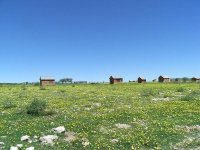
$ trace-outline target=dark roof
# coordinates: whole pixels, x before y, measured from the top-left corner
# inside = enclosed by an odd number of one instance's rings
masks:
[[[192,79],[200,80],[200,78],[193,77]]]
[[[114,76],[116,77],[110,76],[110,78],[117,79],[124,79],[120,77],[118,77]]]
[[[142,77],[137,77],[143,80],[146,80],[146,78]]]
[[[169,77],[167,76],[159,76],[165,79],[169,79]]]

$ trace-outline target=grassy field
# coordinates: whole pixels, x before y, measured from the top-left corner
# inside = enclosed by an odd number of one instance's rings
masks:
[[[106,84],[86,85],[62,85],[50,87],[45,87],[45,89],[41,89],[37,86],[8,86],[0,85],[0,142],[4,142],[4,149],[9,150],[11,146],[18,144],[23,144],[23,149],[33,146],[38,150],[93,149],[167,149],[200,149],[200,85],[195,83],[187,84],[168,84],[150,83],[144,84],[128,83],[126,84],[110,85]],[[55,142],[54,146],[48,145],[44,145],[38,142],[38,138],[44,135],[54,135],[51,129],[60,126],[64,126],[67,132],[75,132],[75,139],[68,141],[65,133],[57,134],[59,138]],[[38,116],[33,116],[27,113],[27,108],[34,99],[42,100],[47,102],[47,108],[44,113]],[[30,135],[32,142],[22,141],[19,139],[24,135]]]

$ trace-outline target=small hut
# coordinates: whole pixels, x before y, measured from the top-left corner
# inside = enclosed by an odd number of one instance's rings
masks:
[[[146,83],[146,79],[142,77],[139,77],[138,79],[138,83]]]
[[[123,78],[110,76],[109,81],[110,79],[110,84],[121,83],[123,82]]]
[[[192,79],[191,77],[191,81],[194,82],[199,82],[200,80],[200,78],[193,77]]]
[[[163,82],[161,83],[166,82],[170,82],[170,78],[166,76],[159,76],[158,78],[158,82]]]
[[[40,77],[40,86],[54,85],[55,85],[55,79],[52,77]]]

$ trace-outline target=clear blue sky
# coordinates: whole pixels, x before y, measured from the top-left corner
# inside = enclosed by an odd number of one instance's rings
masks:
[[[125,81],[134,80],[139,76],[143,76],[150,80],[156,78],[160,75],[166,75],[172,77],[191,77],[195,76],[200,77],[200,1],[198,0],[0,0],[0,82],[9,82],[38,81],[40,76],[53,76],[58,80],[64,77],[71,77],[75,80],[100,81],[108,81],[109,75],[115,75],[123,77]]]

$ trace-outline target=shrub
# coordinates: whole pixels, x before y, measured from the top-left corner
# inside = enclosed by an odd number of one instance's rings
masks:
[[[196,96],[191,95],[187,95],[183,97],[181,97],[181,101],[189,101],[197,99],[194,97]]]
[[[165,93],[163,96],[165,98],[172,97],[174,96],[170,93]]]
[[[184,92],[184,88],[182,87],[179,88],[175,91],[180,92]]]
[[[196,90],[197,91],[193,91],[189,94],[193,95],[198,96],[200,95],[200,91]]]
[[[27,114],[34,115],[39,115],[43,113],[44,113],[45,109],[46,109],[47,105],[46,101],[36,99],[35,98],[27,108]]]
[[[55,110],[47,110],[40,113],[42,114],[40,115],[45,116],[51,116],[57,113],[56,112]]]
[[[33,84],[35,85],[33,86],[39,86],[41,84],[38,82]]]
[[[141,95],[145,97],[154,96],[158,95],[160,93],[156,90],[149,89],[142,91]]]
[[[8,101],[4,101],[3,104],[3,108],[6,109],[12,108],[16,107],[16,104],[13,102],[9,100]]]
[[[200,91],[196,90],[197,91],[193,91],[187,95],[181,98],[182,101],[187,101],[196,100],[200,100]]]
[[[40,90],[45,90],[47,89],[43,86],[40,86]]]
[[[60,90],[60,92],[64,93],[65,92],[67,91],[65,90]]]
[[[24,83],[21,87],[22,90],[26,90],[26,85]]]

